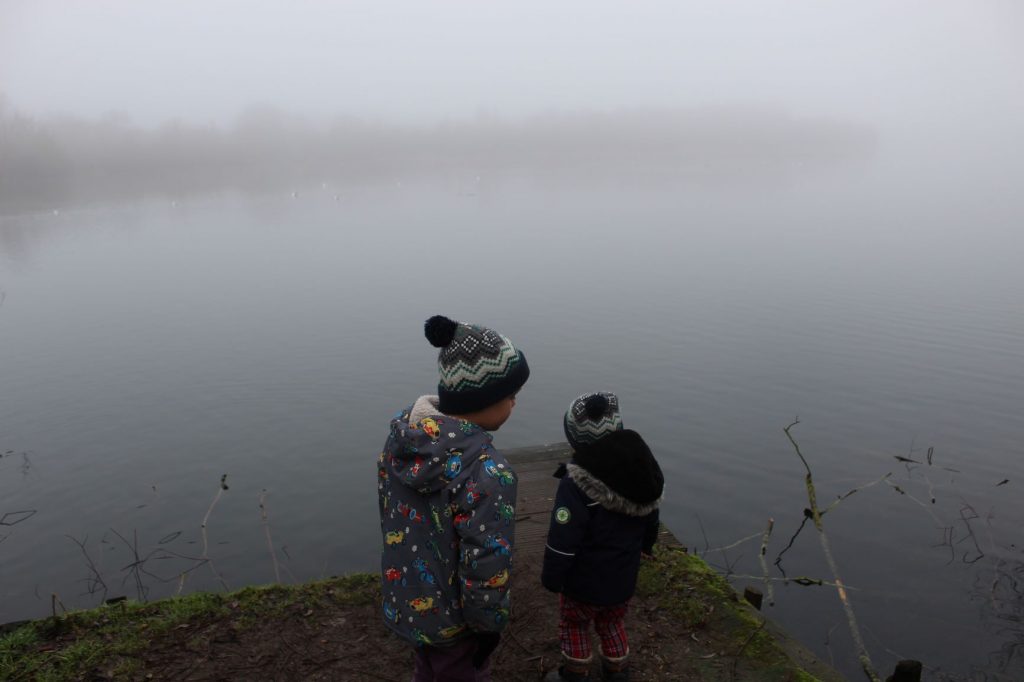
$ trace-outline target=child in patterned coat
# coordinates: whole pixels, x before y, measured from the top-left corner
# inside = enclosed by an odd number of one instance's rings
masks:
[[[414,682],[453,681],[481,682],[490,680],[490,657],[510,616],[509,586],[517,483],[515,474],[503,456],[492,445],[491,433],[507,420],[515,404],[516,394],[530,376],[525,357],[507,338],[487,328],[461,323],[436,315],[425,323],[425,334],[432,345],[440,348],[438,395],[423,396],[394,416],[378,466],[379,506],[383,544],[381,568],[383,597],[382,612],[386,625],[416,647]]]
[[[629,601],[634,593],[642,554],[652,553],[659,525],[659,507],[664,481],[660,467],[642,438],[635,431],[623,429],[616,395],[609,393],[582,394],[572,402],[564,418],[565,433],[574,451],[571,463],[560,466],[555,475],[561,478],[555,498],[542,569],[542,584],[549,590],[560,594],[560,636],[563,664],[544,678],[548,682],[587,682],[592,658],[589,629],[592,621],[600,640],[603,680],[628,681],[628,638],[623,624]]]

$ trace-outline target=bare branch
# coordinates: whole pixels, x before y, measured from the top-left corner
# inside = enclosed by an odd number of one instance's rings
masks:
[[[872,682],[880,682],[878,675],[875,671],[857,625],[856,618],[839,574],[838,568],[831,551],[828,537],[824,530],[816,500],[816,494],[810,469],[805,458],[801,452],[797,443],[790,432],[791,428],[799,422],[798,418],[783,430],[807,470],[805,480],[810,508],[811,517],[818,532],[818,536],[827,562],[835,580],[836,590],[844,609],[852,637],[858,649],[858,658],[865,673]]]

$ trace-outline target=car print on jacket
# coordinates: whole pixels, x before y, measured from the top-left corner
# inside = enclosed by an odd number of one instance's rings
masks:
[[[450,479],[454,479],[461,471],[462,467],[462,451],[456,448],[452,448],[447,451],[447,457],[445,462],[444,471],[445,476]]]
[[[465,503],[468,507],[472,507],[476,505],[482,497],[488,494],[481,489],[478,489],[477,481],[471,480],[466,483]]]
[[[418,574],[420,581],[436,585],[437,584],[437,580],[434,574],[428,568],[425,560],[421,558],[416,558],[413,563],[414,568]]]
[[[394,567],[391,567],[385,570],[385,580],[389,583],[398,583],[402,585],[407,585],[407,579],[401,571]]]
[[[430,597],[420,597],[409,601],[408,606],[412,608],[418,615],[423,615],[429,612],[437,613],[439,609],[435,605],[434,599]]]
[[[385,621],[392,623],[398,623],[401,619],[401,613],[397,608],[390,604],[385,600],[382,605],[382,609]]]
[[[496,553],[505,556],[510,556],[511,552],[511,545],[509,541],[503,537],[500,533],[496,533],[496,534],[487,538],[485,542],[485,547],[492,550]]]
[[[463,633],[468,629],[465,625],[459,625],[457,626],[453,626],[439,630],[438,634],[440,638],[445,640],[454,638]]]
[[[507,569],[503,569],[503,570],[489,579],[484,583],[486,587],[492,588],[503,589],[509,579],[509,573]]]
[[[403,516],[414,522],[421,523],[424,521],[424,516],[414,508],[407,504],[399,503],[397,506],[398,513]]]
[[[509,471],[505,470],[491,459],[490,455],[482,455],[480,459],[483,464],[484,470],[487,475],[498,480],[500,486],[505,487],[515,483],[515,476]]]
[[[517,480],[503,455],[491,445],[491,434],[475,424],[440,414],[431,399],[424,397],[395,417],[378,463],[378,497],[383,545],[381,559],[382,616],[386,625],[404,639],[416,645],[456,642],[480,632],[499,632],[507,625]]]
[[[428,435],[432,442],[436,442],[440,437],[441,434],[439,425],[443,423],[443,421],[430,418],[424,418],[419,424],[423,430]]]
[[[495,520],[504,522],[502,523],[507,526],[513,523],[515,516],[515,509],[511,504],[503,503],[499,503],[495,516]]]
[[[467,529],[470,527],[472,520],[472,514],[463,513],[455,514],[454,520],[454,524],[456,528],[461,529]]]

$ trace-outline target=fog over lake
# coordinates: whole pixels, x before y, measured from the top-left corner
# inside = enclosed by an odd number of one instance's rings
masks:
[[[883,676],[900,657],[922,659],[931,679],[1020,679],[1024,673],[1024,558],[1021,547],[1024,420],[1024,235],[1024,89],[1020,7],[1011,2],[807,4],[569,3],[487,7],[469,3],[388,5],[4,2],[0,18],[0,622],[49,615],[53,592],[71,609],[123,594],[142,599],[274,581],[266,530],[286,581],[378,568],[375,467],[390,416],[436,386],[436,352],[423,337],[422,321],[437,313],[498,328],[528,353],[533,374],[495,444],[504,448],[561,441],[561,416],[572,397],[598,388],[619,394],[625,425],[644,434],[667,474],[663,519],[682,541],[742,586],[760,584],[760,533],[775,519],[766,557],[777,601],[765,613],[852,679],[862,677],[836,590],[781,581],[799,576],[832,580],[811,526],[799,531],[807,503],[803,466],[782,430],[789,423],[812,470],[822,506],[856,489],[824,518],[868,651]]]

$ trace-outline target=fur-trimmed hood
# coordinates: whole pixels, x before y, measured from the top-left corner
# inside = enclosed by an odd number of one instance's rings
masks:
[[[591,444],[578,446],[564,473],[589,497],[610,510],[633,516],[644,516],[658,508],[663,494],[664,478],[661,469],[648,446],[636,431],[624,429],[612,433]],[[556,476],[563,473],[560,469]]]

